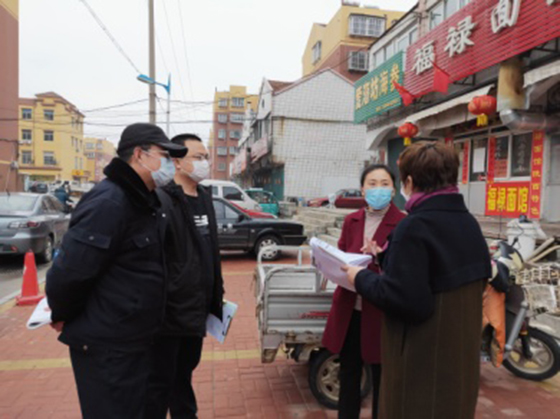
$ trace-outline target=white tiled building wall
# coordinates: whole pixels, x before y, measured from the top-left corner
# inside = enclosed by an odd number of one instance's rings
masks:
[[[366,152],[363,145],[366,132],[366,125],[353,125],[353,101],[354,89],[352,85],[330,71],[321,74],[276,96],[273,105],[273,117],[288,117],[283,120],[275,120],[273,126],[273,161],[284,163],[284,196],[310,198],[327,195],[343,188],[355,187],[359,186],[359,177],[365,161],[369,160],[369,152]],[[320,121],[307,121],[306,119],[318,120]]]

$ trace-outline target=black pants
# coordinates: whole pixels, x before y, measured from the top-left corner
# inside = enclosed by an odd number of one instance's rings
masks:
[[[165,419],[169,410],[172,419],[197,418],[197,405],[192,383],[192,376],[194,369],[198,366],[201,356],[203,339],[199,337],[182,337],[162,336],[157,338],[153,347],[151,369],[148,385],[148,392],[145,419]]]
[[[361,377],[364,364],[362,360],[361,349],[361,312],[354,310],[343,347],[340,354],[340,371],[339,373],[340,385],[338,419],[356,419],[360,417],[361,401]],[[371,369],[373,381],[373,393],[372,418],[376,419],[378,416],[378,405],[381,376],[381,364],[366,365]]]
[[[70,355],[79,397],[82,415],[84,419],[137,419],[143,417],[145,403],[146,387],[149,374],[149,363],[150,357],[149,350],[134,352],[128,352],[99,348],[89,348],[85,346],[81,348],[70,348]]]

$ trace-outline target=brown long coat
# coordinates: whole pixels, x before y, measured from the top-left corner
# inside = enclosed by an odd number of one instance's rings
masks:
[[[470,419],[474,417],[479,386],[480,341],[482,316],[482,298],[485,281],[477,281],[454,290],[435,294],[435,311],[428,320],[418,325],[410,325],[386,314],[382,334],[382,349],[383,369],[381,391],[380,419]]]

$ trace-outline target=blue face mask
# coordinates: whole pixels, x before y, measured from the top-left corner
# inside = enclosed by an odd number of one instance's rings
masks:
[[[381,210],[387,207],[391,203],[393,190],[389,188],[373,188],[365,190],[365,199],[370,208],[377,210]]]
[[[156,187],[162,187],[166,185],[171,182],[174,178],[175,174],[175,167],[172,160],[170,158],[160,157],[160,167],[158,170],[154,171],[150,169],[144,165],[139,163],[144,167],[150,171]],[[148,152],[144,152],[145,154],[152,155],[152,154]]]

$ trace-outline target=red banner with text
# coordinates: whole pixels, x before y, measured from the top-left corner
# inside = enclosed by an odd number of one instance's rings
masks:
[[[539,219],[541,216],[541,200],[542,188],[543,166],[544,144],[544,131],[535,131],[533,135],[533,140],[531,180],[530,201],[530,218]]]

